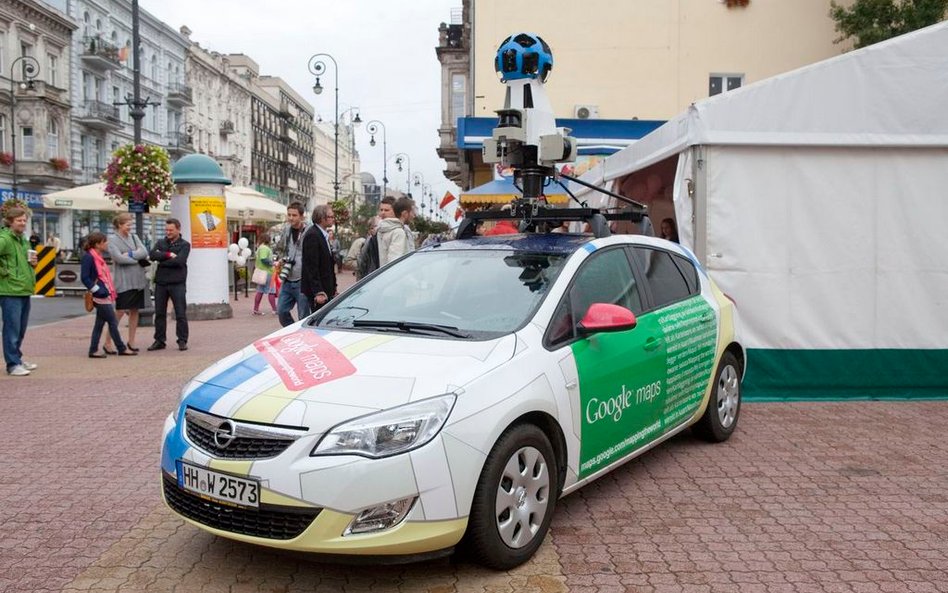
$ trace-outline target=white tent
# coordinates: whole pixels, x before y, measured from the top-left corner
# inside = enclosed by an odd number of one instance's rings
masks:
[[[227,202],[227,217],[232,219],[262,221],[281,221],[284,217],[286,208],[281,204],[248,187],[225,187],[224,191]],[[120,206],[105,195],[104,183],[89,184],[51,193],[43,196],[44,208],[64,210],[88,210],[112,212],[127,211],[127,207]],[[157,211],[161,214],[170,215],[169,202],[164,202]]]
[[[604,186],[619,186],[660,166],[674,173],[664,185],[678,223],[682,243],[692,249],[724,291],[737,301],[749,347],[748,388],[764,396],[948,396],[948,131],[948,21],[693,104],[687,111],[636,143],[614,155],[583,177]]]

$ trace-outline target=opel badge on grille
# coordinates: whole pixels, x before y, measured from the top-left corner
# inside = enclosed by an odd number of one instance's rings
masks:
[[[231,420],[227,419],[222,422],[214,431],[214,444],[221,449],[228,447],[236,437],[236,426]]]

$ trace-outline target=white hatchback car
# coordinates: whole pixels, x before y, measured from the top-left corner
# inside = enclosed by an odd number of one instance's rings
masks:
[[[645,236],[500,235],[449,242],[417,251],[374,273],[311,317],[257,341],[200,373],[183,388],[179,407],[166,421],[161,464],[164,499],[172,510],[196,526],[225,537],[280,548],[330,554],[421,557],[448,552],[461,543],[484,565],[505,570],[530,559],[545,537],[557,500],[688,427],[707,440],[724,441],[734,430],[739,416],[745,356],[739,340],[735,306],[708,278],[690,253],[674,244]]]

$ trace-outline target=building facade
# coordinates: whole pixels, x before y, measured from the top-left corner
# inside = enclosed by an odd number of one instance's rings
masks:
[[[237,74],[249,77],[251,93],[251,121],[252,135],[251,158],[251,184],[254,189],[284,204],[299,201],[311,208],[314,198],[314,108],[279,77],[260,76],[257,64],[244,55],[228,55],[231,67]]]
[[[251,182],[251,168],[253,140],[251,79],[246,74],[240,75],[230,67],[230,59],[225,55],[203,49],[196,43],[192,43],[189,49],[186,67],[188,84],[193,90],[193,105],[186,108],[183,119],[171,121],[168,144],[169,150],[175,158],[194,151],[213,157],[220,164],[225,174],[235,186],[249,186]],[[189,37],[190,31],[182,27],[182,34]]]
[[[671,118],[698,100],[840,54],[850,46],[833,44],[835,23],[829,16],[830,0],[799,0],[791,3],[778,0],[684,0],[672,2],[589,0],[577,11],[575,3],[553,0],[538,11],[528,0],[479,0],[474,11],[471,0],[464,0],[459,20],[443,26],[437,52],[443,68],[441,155],[447,162],[446,174],[464,188],[472,182],[470,167],[483,168],[472,156],[454,152],[458,117],[492,118],[503,105],[505,89],[494,71],[495,50],[510,34],[525,31],[537,33],[552,47],[555,68],[545,86],[557,119],[662,121]]]
[[[18,198],[26,200],[33,209],[42,209],[42,194],[71,187],[72,165],[69,152],[71,117],[69,67],[72,57],[72,35],[78,27],[73,20],[46,4],[35,0],[8,0],[0,4],[0,92],[0,200],[12,197],[15,177]],[[34,217],[34,224],[42,226],[45,222],[45,212]],[[52,218],[48,223],[58,225],[58,219]],[[43,237],[42,229],[33,228]]]
[[[71,137],[71,155],[78,185],[97,182],[113,151],[121,145],[133,142],[133,122],[126,101],[132,95],[133,65],[131,0],[70,0],[67,4],[69,14],[80,26],[73,38],[74,66],[71,70],[72,82],[73,127]],[[140,10],[140,33],[141,45],[140,64],[141,98],[149,101],[142,123],[142,140],[147,143],[168,147],[169,136],[184,119],[183,111],[193,104],[192,91],[186,80],[186,60],[190,42],[183,36],[144,10]]]
[[[314,127],[314,150],[315,204],[326,204],[336,199],[334,184],[336,177],[336,148],[335,127],[332,122],[318,121]],[[359,156],[355,146],[354,125],[341,122],[339,126],[338,147],[338,180],[339,186],[338,199],[347,201],[352,208],[363,200]]]

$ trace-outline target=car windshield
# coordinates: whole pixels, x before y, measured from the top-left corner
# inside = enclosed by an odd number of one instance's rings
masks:
[[[353,292],[332,303],[329,309],[313,318],[312,324],[326,328],[353,328],[374,331],[413,333],[459,339],[488,339],[514,331],[524,324],[533,313],[560,272],[566,259],[564,255],[515,252],[511,250],[436,250],[419,252],[384,269]]]

